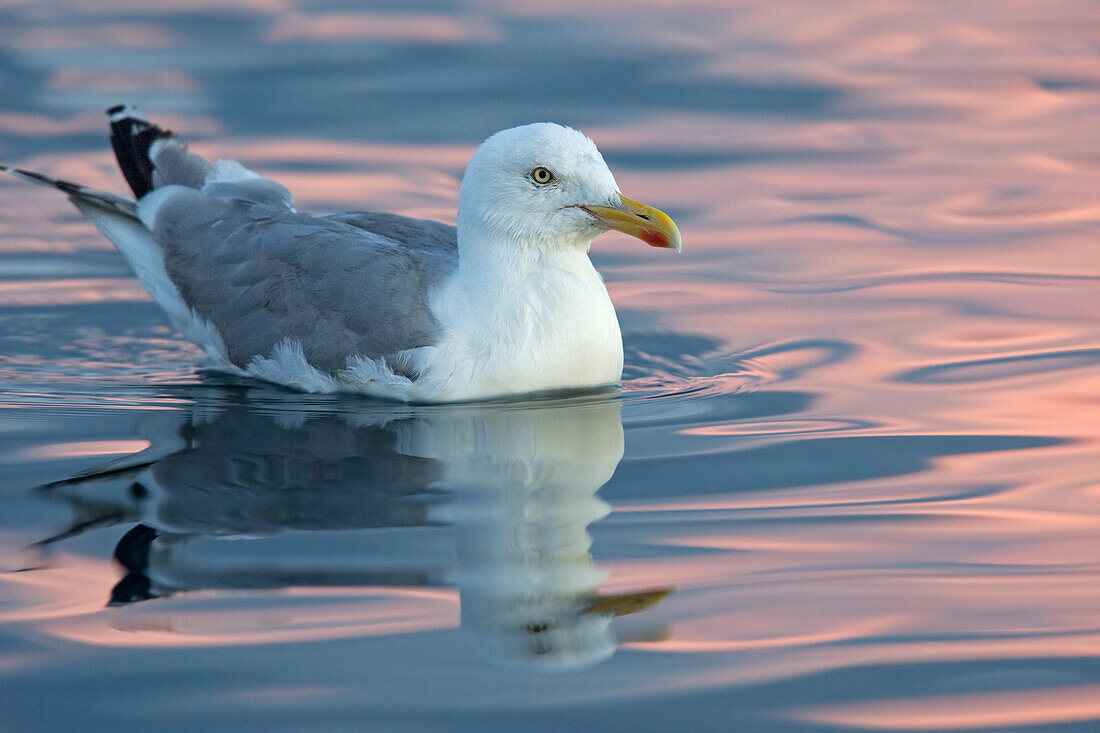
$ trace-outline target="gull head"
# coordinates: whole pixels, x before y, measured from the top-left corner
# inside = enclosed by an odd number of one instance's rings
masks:
[[[458,211],[459,247],[474,242],[537,250],[587,250],[595,236],[612,228],[638,238],[655,247],[681,249],[681,236],[674,222],[662,211],[624,197],[594,142],[578,130],[551,123],[535,123],[498,132],[483,143],[473,155],[462,182]]]

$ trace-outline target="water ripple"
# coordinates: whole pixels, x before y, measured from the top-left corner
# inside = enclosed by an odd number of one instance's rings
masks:
[[[1069,349],[1011,356],[980,359],[933,365],[909,370],[893,377],[898,381],[917,384],[965,384],[1049,373],[1065,370],[1089,368],[1100,364],[1100,349]]]

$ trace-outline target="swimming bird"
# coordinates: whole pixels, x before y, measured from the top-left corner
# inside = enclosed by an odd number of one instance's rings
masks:
[[[613,228],[656,246],[681,250],[681,234],[666,213],[624,197],[594,142],[577,130],[552,123],[529,124],[495,133],[476,150],[461,181],[456,226],[390,214],[365,212],[313,215],[296,211],[289,190],[233,161],[206,161],[129,105],[109,109],[113,150],[135,199],[91,189],[21,169],[1,167],[16,176],[61,190],[123,254],[139,279],[179,332],[205,350],[211,366],[310,392],[356,391],[409,402],[469,401],[517,394],[610,385],[622,378],[623,352],[619,323],[604,283],[587,254],[595,236]]]

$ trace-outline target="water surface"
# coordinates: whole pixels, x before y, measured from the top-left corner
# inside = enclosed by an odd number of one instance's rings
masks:
[[[461,170],[478,141],[500,128],[546,118],[578,126],[596,139],[627,195],[670,211],[685,234],[681,257],[608,234],[593,249],[622,321],[628,362],[621,391],[561,399],[426,408],[294,393],[200,373],[201,354],[174,334],[118,254],[58,195],[0,180],[0,470],[6,510],[0,517],[0,725],[22,731],[157,725],[161,729],[918,730],[1094,731],[1100,726],[1100,297],[1097,9],[1091,2],[833,4],[559,2],[374,4],[186,1],[138,9],[128,2],[0,3],[0,160],[120,192],[100,110],[120,101],[137,102],[211,157],[234,157],[291,187],[302,210],[375,209],[452,221]]]

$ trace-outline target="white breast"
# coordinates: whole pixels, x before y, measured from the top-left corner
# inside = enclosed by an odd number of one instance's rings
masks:
[[[542,253],[537,259],[521,262],[464,262],[451,280],[432,298],[431,307],[445,334],[441,344],[422,350],[417,359],[421,374],[416,386],[426,400],[466,400],[545,390],[588,387],[616,383],[621,377],[623,362],[621,334],[615,311],[601,278],[584,251]]]

